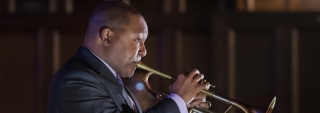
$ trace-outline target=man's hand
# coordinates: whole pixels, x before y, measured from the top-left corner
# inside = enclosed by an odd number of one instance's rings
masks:
[[[205,82],[201,84],[197,83],[202,79],[203,79],[204,75],[200,73],[197,69],[194,69],[194,70],[187,74],[188,75],[182,74],[180,74],[177,78],[177,79],[170,87],[170,92],[179,95],[185,102],[187,106],[196,96],[198,92],[202,89],[208,89],[210,86],[208,82]]]
[[[193,101],[192,101],[186,106],[189,107],[195,107],[203,109],[207,109],[207,108],[211,107],[211,103],[207,101],[206,100],[206,94],[202,93],[198,93]]]

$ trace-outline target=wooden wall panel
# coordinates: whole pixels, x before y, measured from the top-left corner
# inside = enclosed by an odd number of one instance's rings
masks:
[[[161,42],[160,51],[159,49],[160,54],[159,54],[161,59],[160,60],[160,66],[161,64],[160,70],[162,70],[170,75],[177,75],[177,73],[178,73],[176,69],[177,69],[176,58],[177,53],[176,52],[175,47],[176,49],[176,37],[177,29],[169,28],[165,28],[161,31],[160,44]]]
[[[236,31],[236,68],[236,92],[236,96],[239,100],[257,105],[261,105],[271,102],[273,97],[271,97],[273,90],[272,84],[274,84],[273,77],[274,72],[273,67],[273,60],[274,62],[273,55],[274,55],[273,46],[275,45],[273,35],[273,29],[262,28],[237,28],[239,29],[234,31]]]
[[[274,89],[273,95],[277,97],[276,108],[273,112],[282,113],[286,113],[290,112],[291,104],[287,104],[292,102],[291,101],[291,96],[289,96],[291,93],[291,84],[292,66],[291,68],[292,62],[292,36],[291,31],[292,33],[293,28],[291,28],[283,26],[280,26],[275,29],[275,35],[274,56],[273,54],[274,62],[274,67],[273,65],[274,71],[275,83],[271,85],[275,88]]]
[[[312,92],[320,89],[319,84],[314,80],[318,79],[316,74],[320,72],[315,68],[319,67],[317,58],[319,54],[318,49],[319,41],[316,37],[319,35],[317,32],[319,28],[314,21],[301,21],[292,19],[295,15],[284,15],[271,14],[275,17],[281,17],[277,19],[272,18],[266,15],[255,13],[257,14],[250,14],[247,16],[237,16],[237,14],[233,14],[221,16],[215,15],[213,19],[215,24],[213,24],[214,31],[213,34],[213,43],[216,43],[214,41],[220,42],[220,46],[213,46],[214,53],[221,49],[215,49],[219,47],[225,47],[223,37],[227,39],[226,32],[227,28],[223,27],[219,30],[217,25],[228,26],[235,29],[236,41],[236,77],[241,76],[241,79],[236,78],[237,88],[237,99],[242,101],[259,105],[268,104],[271,100],[273,96],[277,96],[277,101],[274,112],[278,113],[289,112],[299,113],[307,110],[314,111],[312,104],[316,103],[319,99],[314,96],[318,93]],[[222,59],[224,55],[226,57],[228,56],[221,53],[219,58],[218,55],[214,55],[214,62],[218,58]],[[222,69],[221,74],[226,74],[229,72],[224,72],[223,67],[216,67],[216,69]],[[228,59],[217,61],[220,62],[228,62]],[[228,18],[225,21],[221,20],[224,16]],[[298,37],[297,42],[293,42],[295,37]],[[250,19],[249,15],[254,16],[255,19]],[[294,68],[296,63],[298,64],[298,68]],[[310,22],[315,24],[308,24],[304,22]],[[218,78],[226,78],[220,75]],[[295,50],[296,46],[299,47],[297,51]],[[298,57],[297,61],[293,60]],[[257,77],[259,79],[251,79]],[[299,26],[296,28],[292,26]]]
[[[158,13],[163,12],[164,9],[163,8],[164,2],[163,4],[164,0],[137,0],[133,1],[131,0],[130,5],[131,5],[137,9],[142,15],[145,15],[147,13],[153,13],[157,12]],[[149,5],[146,5],[147,4]]]
[[[85,34],[85,32],[81,33],[69,33],[61,32],[60,45],[61,52],[60,55],[61,59],[60,64],[61,66],[64,65],[71,56],[75,55],[76,52],[80,46],[83,46]]]
[[[269,1],[263,0],[254,0],[255,4],[254,3],[255,7],[254,5],[256,11],[285,11],[286,9],[286,2],[288,1],[284,0],[267,0]]]
[[[33,113],[34,109],[34,101],[36,97],[34,96],[35,82],[35,58],[35,36],[32,34],[28,34],[23,33],[19,34],[1,34],[0,37],[0,77],[0,102],[0,113],[17,113],[21,112],[28,113]]]
[[[320,99],[318,96],[320,93],[319,94],[320,86],[319,81],[320,77],[319,75],[320,71],[319,66],[320,68],[320,38],[319,27],[315,27],[317,28],[298,28],[299,34],[299,101],[299,105],[300,107],[299,112],[311,112],[320,111],[320,108],[316,106]]]
[[[205,78],[210,82],[214,82],[210,80],[211,73],[210,67],[211,57],[210,50],[211,44],[209,43],[211,39],[209,37],[206,33],[189,32],[185,31],[183,34],[181,42],[176,42],[178,43],[182,43],[183,48],[182,51],[181,60],[182,58],[182,70],[181,68],[179,72],[190,71],[193,69],[197,68],[202,74],[206,75]]]
[[[211,66],[210,68],[212,73],[210,77],[211,77],[212,84],[216,86],[216,88],[212,89],[210,89],[216,93],[223,95],[228,95],[228,89],[227,91],[228,83],[227,73],[228,71],[228,39],[228,30],[230,26],[228,20],[227,16],[215,15],[212,17],[212,21],[211,23],[212,27],[211,36]],[[216,112],[224,112],[227,108],[226,104],[223,103],[219,101],[211,99],[212,104],[213,104],[211,108],[212,109]]]

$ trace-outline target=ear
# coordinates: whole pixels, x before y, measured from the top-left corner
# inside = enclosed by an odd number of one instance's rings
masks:
[[[105,26],[101,26],[103,27],[100,27],[99,32],[100,39],[103,43],[104,45],[108,46],[110,42],[110,36],[112,32],[109,28],[110,27]]]

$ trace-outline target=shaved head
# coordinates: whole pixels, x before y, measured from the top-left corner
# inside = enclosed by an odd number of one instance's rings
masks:
[[[107,1],[104,2],[96,8],[90,17],[88,27],[87,33],[85,39],[84,46],[108,64],[116,73],[122,77],[131,77],[133,74],[137,64],[146,54],[146,48],[144,43],[147,38],[148,34],[148,28],[146,23],[142,15],[136,10],[132,7],[122,2],[116,1]]]
[[[119,1],[105,1],[96,8],[91,15],[89,19],[88,28],[87,27],[86,41],[93,40],[90,38],[92,38],[96,37],[99,33],[101,29],[101,27],[106,27],[113,31],[118,30],[122,30],[124,27],[129,25],[130,23],[130,15],[137,15],[141,16],[141,14],[136,10],[132,7],[127,4],[124,3]]]

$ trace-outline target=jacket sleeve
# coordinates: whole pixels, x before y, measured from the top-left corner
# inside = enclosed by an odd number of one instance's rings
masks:
[[[154,106],[147,110],[145,113],[180,113],[180,111],[177,104],[174,102],[175,101],[169,98],[165,98],[165,99],[161,101]]]
[[[48,113],[119,113],[120,111],[115,104],[108,94],[100,84],[98,80],[92,75],[81,72],[73,72],[69,73],[63,77],[57,78],[56,80],[52,81],[49,93],[49,100],[48,105],[49,103]]]

